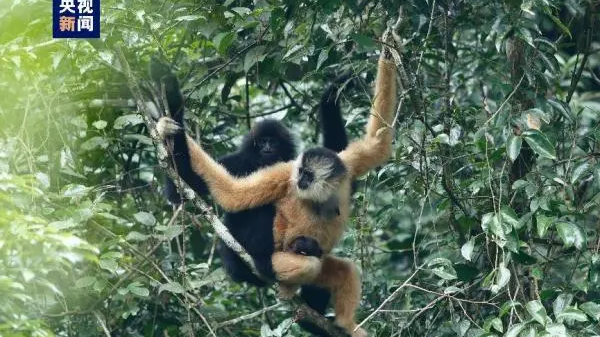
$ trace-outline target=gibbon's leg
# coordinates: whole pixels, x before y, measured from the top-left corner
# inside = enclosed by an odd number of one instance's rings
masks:
[[[286,284],[294,284],[298,285],[311,283],[321,271],[321,261],[319,258],[312,256],[306,256],[288,252],[279,251],[273,254],[272,259],[273,269],[276,275],[277,280]]]
[[[361,328],[354,332],[356,325],[354,314],[360,302],[361,294],[361,286],[359,273],[355,265],[350,261],[329,255],[327,255],[323,258],[321,271],[312,284],[329,289],[332,293],[335,313],[335,324],[345,329],[354,337],[367,337],[367,332]]]

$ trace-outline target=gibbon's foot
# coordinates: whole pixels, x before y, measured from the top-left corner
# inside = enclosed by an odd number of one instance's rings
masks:
[[[313,238],[305,236],[298,237],[289,245],[287,250],[295,253],[307,256],[311,256],[320,257],[323,255],[323,251],[320,246],[318,242]]]
[[[179,133],[183,130],[182,126],[169,117],[161,117],[156,125],[156,129],[161,140],[166,140],[166,139]]]
[[[321,271],[322,262],[319,258],[312,256],[306,256],[288,252],[283,252],[275,252],[272,256],[272,261],[273,269],[276,275],[277,280],[293,284],[307,284],[313,281]]]
[[[299,286],[281,283],[279,283],[278,295],[277,295],[280,299],[287,300],[291,299],[296,293],[299,287]]]

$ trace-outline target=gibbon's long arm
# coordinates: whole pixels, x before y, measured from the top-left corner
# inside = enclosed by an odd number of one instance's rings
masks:
[[[396,94],[396,66],[394,62],[385,58],[385,53],[382,53],[378,65],[377,77],[375,87],[375,97],[368,122],[366,128],[366,133],[363,138],[350,144],[345,150],[338,154],[347,167],[352,177],[358,177],[368,172],[369,170],[382,164],[391,156],[393,133],[392,126],[397,99]]]
[[[234,177],[221,165],[212,158],[190,137],[186,136],[192,170],[203,177],[215,201],[228,212],[235,212],[252,208],[271,203],[285,196],[288,190],[293,162],[280,163],[264,168],[245,177]]]

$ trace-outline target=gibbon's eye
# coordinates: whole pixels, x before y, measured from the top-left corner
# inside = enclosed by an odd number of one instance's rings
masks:
[[[299,168],[298,181],[298,187],[303,190],[306,189],[313,183],[314,179],[314,175],[311,171],[307,170],[302,167]]]

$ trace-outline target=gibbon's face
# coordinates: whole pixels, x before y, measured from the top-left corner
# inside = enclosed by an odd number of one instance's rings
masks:
[[[260,167],[270,165],[280,161],[287,161],[292,160],[296,155],[296,151],[293,137],[287,128],[280,121],[269,119],[265,119],[255,124],[243,140],[241,147],[242,152],[250,156],[252,161]]]
[[[263,158],[266,162],[281,160],[279,157],[281,152],[280,145],[277,139],[273,137],[265,136],[255,140],[254,145],[255,149],[258,153],[260,158]]]
[[[296,191],[299,198],[306,199],[322,203],[326,201],[332,197],[338,189],[339,185],[347,171],[344,165],[335,152],[324,148],[315,148],[306,151],[299,156],[295,163],[291,178],[296,187]]]

